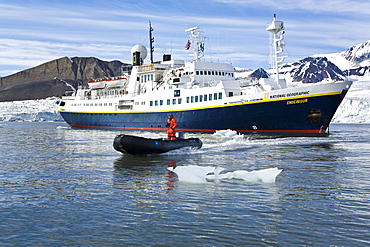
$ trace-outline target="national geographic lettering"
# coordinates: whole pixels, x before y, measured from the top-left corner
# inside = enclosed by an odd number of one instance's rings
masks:
[[[270,95],[270,99],[282,98],[289,97],[299,96],[304,95],[308,95],[309,93],[309,91],[304,91],[300,92],[296,92],[284,94]]]

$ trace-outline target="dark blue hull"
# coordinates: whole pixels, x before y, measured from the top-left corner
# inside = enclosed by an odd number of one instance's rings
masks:
[[[345,94],[345,92],[335,94],[315,96],[285,100],[284,99],[271,101],[254,102],[233,104],[210,108],[191,109],[172,112],[178,122],[178,130],[185,131],[189,131],[214,132],[215,130],[230,129],[243,133],[269,133],[274,134],[321,135],[325,135],[328,126],[331,121]],[[59,111],[68,124],[74,127],[85,128],[107,128],[127,130],[150,130],[161,131],[166,129],[166,121],[168,111],[158,112],[141,112],[99,113]]]

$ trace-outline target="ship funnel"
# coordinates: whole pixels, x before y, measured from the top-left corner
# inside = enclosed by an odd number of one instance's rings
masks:
[[[164,54],[163,56],[163,60],[164,62],[167,61],[171,61],[171,55],[169,54]]]

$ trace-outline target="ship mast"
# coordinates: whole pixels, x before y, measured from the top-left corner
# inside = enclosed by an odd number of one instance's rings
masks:
[[[189,39],[188,43],[190,48],[190,44],[193,44],[193,61],[198,61],[202,56],[203,58],[204,54],[199,54],[204,52],[204,41],[205,37],[201,35],[204,32],[202,31],[196,30],[200,28],[196,26],[197,27],[190,28],[185,30],[185,32],[189,33]]]
[[[283,52],[283,47],[285,46],[285,42],[283,42],[285,31],[284,26],[282,21],[277,21],[276,18],[276,14],[274,14],[274,20],[270,23],[266,29],[268,31],[272,33],[273,35],[272,43],[273,55],[273,67],[275,67],[276,73],[276,80],[279,85],[279,63],[283,62],[284,61],[284,57],[279,57],[279,54]]]
[[[150,51],[150,56],[151,64],[153,64],[153,57],[154,47],[153,45],[154,41],[154,37],[152,37],[153,27],[152,29],[151,23],[149,20],[149,35]]]

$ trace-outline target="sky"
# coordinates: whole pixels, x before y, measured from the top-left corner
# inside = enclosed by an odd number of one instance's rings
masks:
[[[234,0],[124,0],[0,0],[0,76],[2,77],[63,57],[95,57],[107,61],[117,60],[131,64],[131,48],[138,43],[149,47],[148,22],[152,23],[154,40],[154,60],[159,62],[164,54],[171,54],[173,59],[191,60],[190,52],[183,49],[189,37],[184,30],[196,26],[200,27],[206,37],[205,44],[205,60],[232,63],[235,67],[255,69],[260,68],[269,69],[269,33],[265,29],[275,13],[278,20],[284,21],[286,46],[284,54],[286,62],[293,62],[315,54],[325,54],[339,52],[366,41],[370,40],[369,26],[370,22],[370,1],[365,0]],[[144,62],[149,63],[149,58]]]

